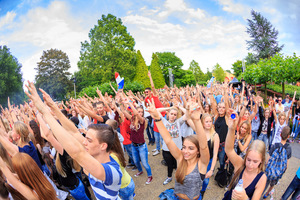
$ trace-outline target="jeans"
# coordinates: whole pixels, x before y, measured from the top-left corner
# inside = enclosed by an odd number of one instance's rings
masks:
[[[265,134],[261,133],[258,138],[258,140],[260,140],[264,142],[265,143],[266,151],[267,153],[268,149],[269,145],[268,147],[269,142],[267,134]]]
[[[220,165],[220,169],[224,169],[225,165],[225,147],[222,147],[222,151],[219,152],[218,155]]]
[[[257,139],[258,138],[257,135],[257,131],[251,131],[252,137],[251,142]]]
[[[69,190],[70,194],[75,198],[73,199],[80,200],[89,200],[89,199],[85,191],[85,189],[84,185],[81,180],[77,177],[79,181],[79,182],[78,186],[74,189],[73,190]]]
[[[119,196],[120,196],[122,200],[133,200],[134,191],[135,189],[135,185],[133,180],[132,178],[129,184],[129,185],[124,188],[121,188],[119,191]]]
[[[297,196],[300,195],[300,179],[296,176],[298,175],[296,175],[284,193],[282,197],[282,200],[287,200],[291,194],[293,194],[292,196],[292,200],[296,200]]]
[[[203,181],[202,187],[201,191],[204,192],[205,192],[209,183],[209,178],[205,178]],[[214,159],[210,159],[209,163],[207,167],[207,171],[208,173],[211,167],[212,161]]]
[[[146,129],[147,134],[149,141],[149,142],[153,142],[154,144],[155,140],[153,128],[151,125],[151,122],[149,118],[148,119],[148,125]]]
[[[147,146],[144,142],[144,144],[140,146],[134,146],[132,143],[132,152],[133,158],[135,165],[137,168],[139,172],[141,172],[143,171],[140,162],[142,162],[142,164],[146,170],[147,172],[148,177],[151,176],[152,176],[152,174],[150,166],[148,162],[148,151]]]
[[[155,132],[154,130],[155,141],[156,145],[156,149],[160,151],[161,150],[161,146],[159,146],[163,144],[163,140],[159,132]]]
[[[292,131],[294,134],[293,139],[296,139],[300,131],[300,127],[299,122],[300,124],[300,119],[298,120],[295,119],[293,126]]]
[[[124,147],[129,157],[129,164],[133,164],[134,165],[133,157],[132,152],[132,144],[127,144],[129,145],[124,145]]]

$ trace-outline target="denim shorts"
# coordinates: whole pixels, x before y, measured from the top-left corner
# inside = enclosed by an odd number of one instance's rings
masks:
[[[132,200],[133,198],[134,191],[135,189],[135,185],[133,180],[132,177],[130,182],[129,185],[124,188],[121,188],[119,191],[119,195],[122,199],[123,200]]]

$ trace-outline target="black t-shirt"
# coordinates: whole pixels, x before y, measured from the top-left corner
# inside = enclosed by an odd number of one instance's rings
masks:
[[[300,115],[300,107],[298,108],[296,108],[295,111],[295,115]]]
[[[220,143],[226,142],[225,141],[228,131],[228,127],[226,123],[225,116],[223,117],[218,117],[216,121],[215,122],[215,130],[218,134],[220,139]]]
[[[107,114],[100,117],[104,118],[103,119],[103,122],[97,121],[97,124],[105,124],[106,122],[109,118]]]
[[[59,178],[62,185],[66,187],[71,187],[75,185],[78,185],[78,180],[75,174],[73,173],[71,165],[72,159],[64,149],[63,155],[60,155],[59,153],[59,160],[60,158],[61,165],[66,174],[66,177],[64,177],[59,174]]]

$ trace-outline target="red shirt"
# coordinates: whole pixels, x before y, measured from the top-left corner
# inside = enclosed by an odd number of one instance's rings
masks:
[[[132,122],[130,126],[131,133],[130,131],[130,138],[133,143],[138,143],[136,144],[144,143],[145,141],[144,136],[145,124],[145,120],[143,124],[138,123],[138,127],[135,127]]]
[[[130,124],[131,124],[130,120],[129,120],[125,118],[123,122],[120,125],[120,132],[124,139],[123,143],[124,145],[128,145],[132,143],[132,141],[130,139]]]
[[[158,108],[164,107],[162,103],[160,102],[158,97],[153,95],[149,98],[148,95],[145,99],[145,104],[147,107],[148,103],[149,105],[148,100],[153,101],[150,99],[153,99],[155,104],[155,107]],[[159,132],[155,122],[154,123],[154,129],[152,129],[156,132]],[[165,112],[162,112],[163,117],[165,114]]]

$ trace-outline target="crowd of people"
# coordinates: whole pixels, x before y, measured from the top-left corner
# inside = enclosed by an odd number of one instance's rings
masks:
[[[156,89],[149,71],[151,87],[135,94],[131,91],[115,90],[114,97],[97,90],[98,97],[93,98],[86,95],[82,97],[63,102],[54,102],[44,90],[38,89],[42,93],[43,101],[32,82],[28,82],[26,93],[30,100],[22,105],[11,105],[8,98],[8,108],[1,108],[0,135],[0,199],[65,199],[71,196],[75,199],[140,199],[135,194],[136,185],[127,170],[136,171],[134,177],[140,177],[146,170],[147,178],[144,184],[151,184],[153,177],[152,170],[148,160],[148,145],[156,145],[151,156],[158,156],[161,152],[163,157],[162,164],[167,166],[165,172],[161,172],[160,176],[167,176],[161,184],[175,188],[161,193],[161,199],[188,199],[205,199],[205,192],[211,178],[227,170],[229,175],[223,199],[233,199],[238,200],[268,198],[272,196],[274,188],[287,169],[291,155],[291,142],[300,142],[297,138],[300,131],[300,101],[295,99],[296,91],[292,98],[287,94],[285,99],[270,96],[267,102],[248,85],[244,82],[236,87],[227,83],[212,85],[208,88],[203,86],[191,86]],[[295,200],[300,194],[300,166],[295,177],[280,199],[285,200],[291,196]],[[175,173],[174,184],[172,179],[174,169]],[[154,200],[159,197],[149,197]],[[238,189],[242,182],[242,189]]]

